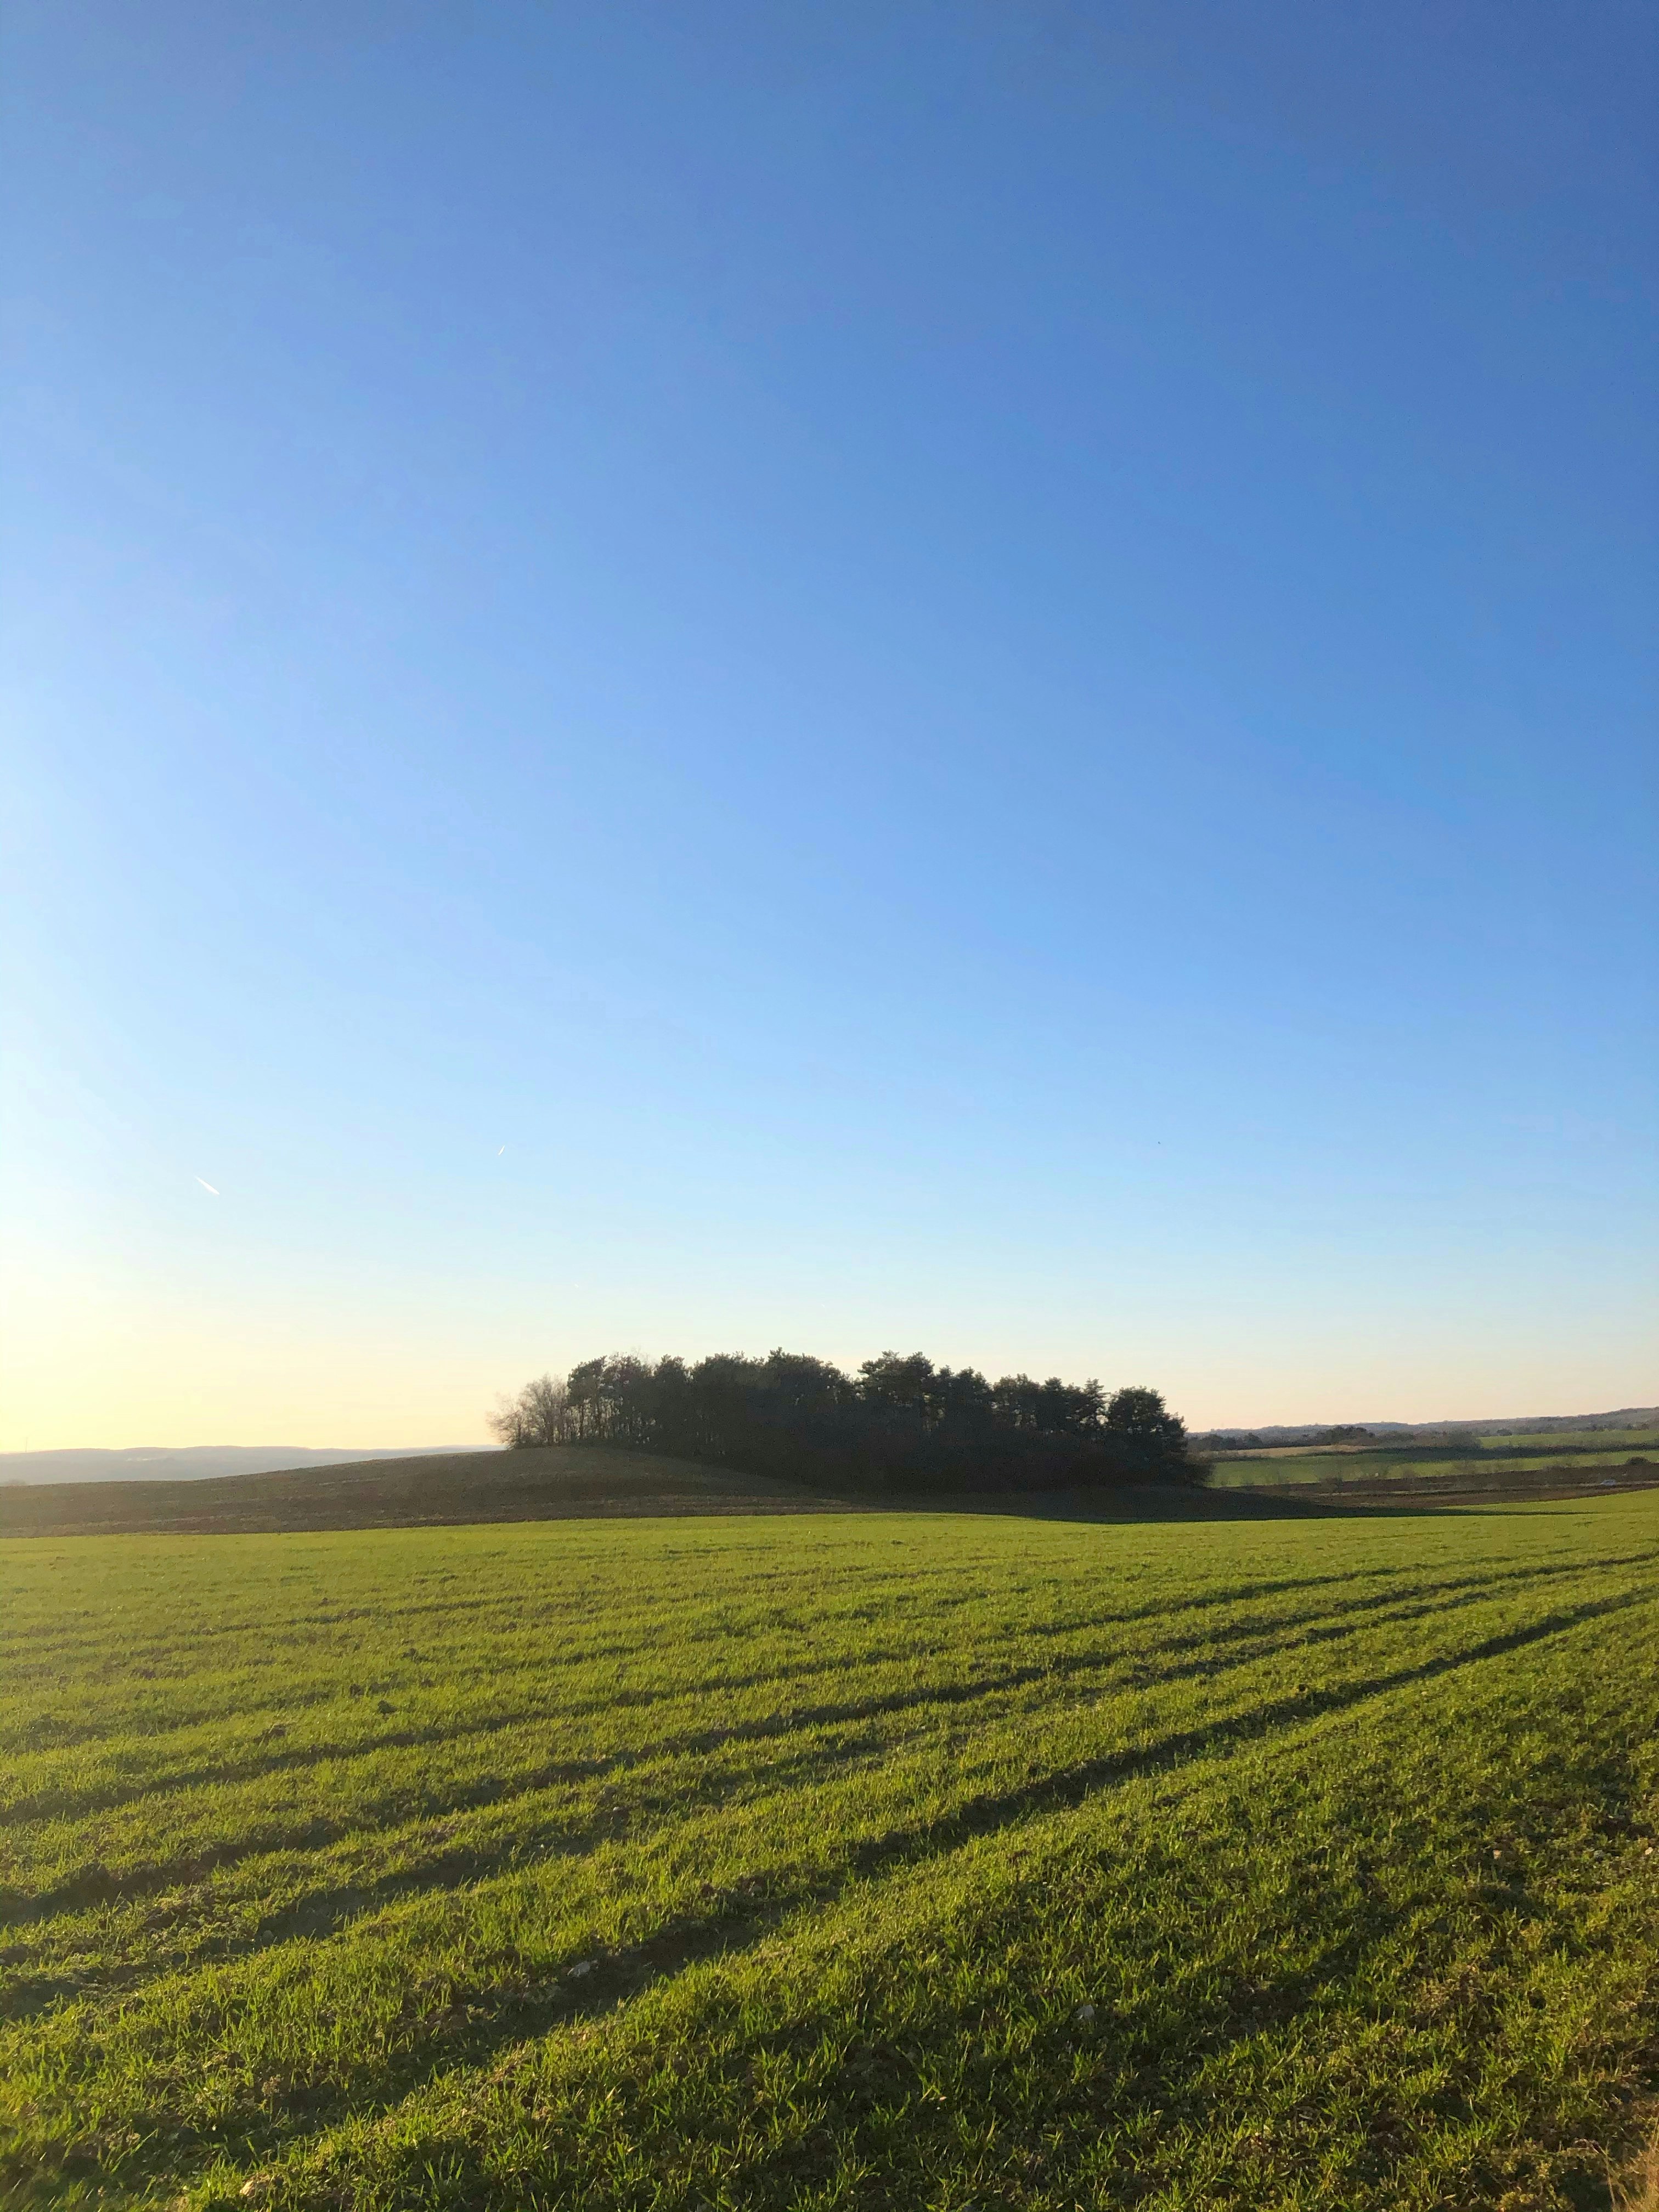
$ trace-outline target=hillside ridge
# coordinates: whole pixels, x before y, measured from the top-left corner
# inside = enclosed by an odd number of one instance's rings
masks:
[[[0,1451],[0,1485],[198,1481],[306,1473],[330,1467],[343,1469],[377,1463],[497,1456],[500,1446],[300,1447],[289,1445],[201,1445],[178,1447],[142,1445],[121,1448],[80,1448]],[[1380,1438],[1401,1438],[1454,1431],[1480,1436],[1539,1434],[1659,1424],[1659,1406],[1625,1407],[1598,1413],[1404,1423],[1374,1419],[1347,1424]],[[1194,1443],[1206,1444],[1248,1435],[1259,1437],[1264,1444],[1305,1442],[1324,1435],[1334,1424],[1312,1422],[1286,1425],[1222,1424],[1191,1432]]]

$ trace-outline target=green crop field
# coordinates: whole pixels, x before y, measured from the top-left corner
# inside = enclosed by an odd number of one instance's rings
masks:
[[[1659,2042],[1659,1493],[1456,1511],[1110,1523],[908,1513],[593,1522],[224,1536],[45,1537],[0,1544],[5,1766],[0,2197],[14,2207],[684,2208],[1541,2208],[1606,2205],[1607,2172],[1650,2127]]]

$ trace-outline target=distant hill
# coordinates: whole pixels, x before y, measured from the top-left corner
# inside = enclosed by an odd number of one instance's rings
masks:
[[[222,1534],[479,1523],[593,1516],[868,1511],[886,1507],[1094,1518],[1225,1517],[1302,1510],[1297,1503],[1263,1504],[1267,1492],[1150,1486],[1051,1492],[981,1490],[957,1494],[827,1490],[813,1483],[750,1475],[714,1466],[611,1447],[570,1444],[520,1449],[417,1454],[215,1477],[0,1484],[0,1538],[135,1534]],[[1589,1476],[1577,1467],[1560,1472],[1565,1491],[1547,1493],[1537,1486],[1549,1471],[1513,1480],[1515,1495],[1583,1494]],[[1613,1474],[1614,1484],[1645,1483],[1655,1471],[1644,1462],[1628,1462]],[[1488,1501],[1503,1487],[1502,1478],[1480,1488]],[[1383,1483],[1372,1498],[1399,1490]]]
[[[1376,1419],[1351,1425],[1379,1439],[1404,1443],[1415,1437],[1442,1437],[1449,1432],[1480,1436],[1540,1434],[1603,1430],[1620,1431],[1659,1425],[1659,1407],[1644,1407],[1574,1415],[1519,1417],[1468,1420],[1451,1419],[1414,1424]],[[1313,1423],[1291,1425],[1225,1426],[1194,1433],[1194,1444],[1219,1444],[1249,1436],[1266,1446],[1310,1442],[1330,1434],[1331,1424]]]
[[[305,1448],[284,1445],[252,1446],[211,1445],[183,1448],[135,1447],[118,1449],[80,1449],[0,1452],[0,1483],[41,1483],[190,1480],[302,1469],[375,1460],[449,1455],[474,1447]]]
[[[187,1481],[293,1472],[386,1461],[482,1459],[486,1454],[475,1446],[321,1448],[222,1445],[0,1452],[0,1485]],[[1404,1443],[1414,1437],[1439,1437],[1452,1430],[1462,1434],[1510,1435],[1659,1426],[1659,1406],[1595,1413],[1408,1424],[1378,1420],[1353,1425],[1379,1439]],[[1249,1436],[1265,1446],[1305,1443],[1328,1435],[1329,1424],[1310,1424],[1254,1427],[1224,1426],[1194,1433],[1194,1445],[1222,1447]]]
[[[804,1487],[679,1460],[611,1449],[570,1446],[358,1458],[311,1468],[179,1480],[161,1479],[0,1486],[0,1536],[132,1532],[224,1533],[479,1522],[592,1515],[763,1511],[844,1507],[845,1501],[815,1494]]]

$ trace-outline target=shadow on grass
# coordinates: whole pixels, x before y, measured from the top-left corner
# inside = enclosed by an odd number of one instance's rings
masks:
[[[529,1986],[454,1984],[437,2016],[414,2023],[407,2043],[380,2051],[371,2080],[352,2071],[293,2087],[278,2111],[246,2105],[201,2122],[146,2112],[147,2136],[100,2166],[79,2143],[66,2148],[40,2197],[19,2197],[18,2203],[60,2202],[51,2188],[82,2176],[122,2181],[160,2148],[187,2175],[218,2155],[253,2161],[284,2154],[348,2118],[383,2114],[440,2070],[489,2066],[515,2044],[609,2014],[696,1963],[751,1953],[794,1915],[835,1903],[860,1882],[920,1869],[972,1842],[990,1838],[1037,1816],[1078,1809],[1100,1791],[1142,1777],[1171,1773],[1352,1710],[1381,1696],[1443,1679],[1650,1601],[1644,1591],[1627,1591],[1567,1607],[1471,1644],[1364,1679],[1273,1698],[1248,1711],[972,1798],[940,1817],[892,1828],[855,1844],[841,1866],[805,1875],[792,1870],[708,1886],[695,1917],[677,1917],[633,1943],[564,1967]],[[373,1901],[372,1891],[351,1893],[350,1906]]]
[[[1087,1523],[1258,1522],[1459,1517],[1492,1507],[1521,1504],[1577,1505],[1659,1488],[1656,1480],[1568,1486],[1525,1486],[1388,1495],[1385,1490],[1341,1492],[1299,1485],[1297,1489],[1208,1488],[1201,1485],[1045,1493],[971,1492],[946,1496],[887,1494],[848,1509],[946,1513]]]
[[[1468,1510],[1468,1500],[1451,1505],[1431,1498],[1359,1499],[1257,1492],[1150,1486],[1118,1491],[1083,1490],[1063,1492],[977,1492],[906,1495],[894,1492],[848,1502],[846,1510],[897,1511],[1110,1525],[1158,1524],[1176,1522],[1267,1522],[1415,1516]]]
[[[642,1751],[538,1765],[508,1783],[486,1774],[424,1808],[417,1819],[435,1824],[522,1803],[562,1783],[602,1780],[636,1767],[700,1758],[735,1741],[755,1745],[799,1741],[799,1759],[768,1766],[767,1787],[777,1786],[802,1761],[821,1779],[865,1762],[870,1749],[862,1739],[836,1755],[804,1733],[853,1727],[910,1711],[973,1707],[1037,1683],[1099,1674],[1101,1654],[1092,1651],[975,1674],[970,1682],[935,1681],[864,1698],[822,1701],[732,1726],[667,1736]],[[1586,1571],[1583,1562],[1535,1563],[1521,1570],[1384,1589],[1327,1602],[1322,1610],[1260,1614],[1223,1631],[1178,1630],[1142,1656],[1166,1662],[1135,1682],[1142,1689],[1201,1675],[1212,1680],[1285,1649],[1312,1647],[1351,1635],[1369,1617],[1398,1622],[1450,1613]],[[357,1815],[334,1815],[295,1829],[278,1828],[204,1845],[184,1856],[114,1871],[94,1863],[51,1889],[27,1895],[0,1886],[0,1928],[21,1929],[70,1911],[125,1902],[192,1885],[249,1860],[297,1850],[329,1849],[351,1834]],[[342,1890],[350,1909],[495,1875],[528,1840],[518,1833],[482,1850],[463,1844],[374,1884]],[[580,1856],[619,1836],[614,1809],[561,1819],[539,1841],[538,1856]],[[258,1936],[214,1955],[230,1955],[297,1934],[325,1932],[338,1916],[320,1907],[316,1893],[261,1923]],[[179,1772],[167,1784],[45,1808],[73,1816],[228,1777],[222,1766]],[[259,1776],[341,1761],[342,1746],[327,1743],[273,1757],[248,1771]],[[696,1801],[708,1810],[757,1786],[752,1769],[712,1772]],[[359,1755],[455,1739],[456,1730],[441,1727],[391,1733],[360,1748]],[[678,1773],[663,1801],[635,1808],[647,1821],[688,1808],[683,1775]],[[73,1979],[40,1982],[41,2003],[96,1985]],[[1240,1596],[1237,1589],[1174,1608],[1176,1619]],[[1358,1580],[1346,1574],[1284,1585],[1297,1591]],[[484,1737],[519,1725],[516,1715],[465,1733]],[[1597,1569],[1643,1563],[1641,1553],[1601,1559]],[[6,2016],[23,2017],[31,2002],[11,1990]]]

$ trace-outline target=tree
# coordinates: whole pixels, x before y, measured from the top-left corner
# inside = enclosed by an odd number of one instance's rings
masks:
[[[569,1439],[582,1442],[598,1440],[605,1436],[603,1393],[606,1360],[599,1358],[578,1364],[571,1369],[566,1382],[569,1423]]]
[[[886,1350],[876,1358],[864,1362],[859,1370],[860,1393],[866,1403],[890,1413],[911,1416],[921,1425],[927,1426],[930,1388],[936,1377],[932,1361],[919,1352],[905,1357]]]
[[[488,1425],[503,1444],[512,1448],[536,1447],[567,1441],[569,1432],[569,1401],[563,1379],[546,1374],[525,1384],[515,1401],[502,1401],[495,1412],[488,1417]]]
[[[1127,1469],[1145,1476],[1169,1475],[1187,1466],[1186,1431],[1184,1420],[1169,1412],[1160,1392],[1145,1386],[1129,1386],[1117,1390],[1106,1404],[1103,1424],[1106,1437]]]
[[[955,1436],[978,1435],[990,1427],[996,1418],[993,1388],[980,1371],[968,1367],[956,1371],[945,1367],[937,1371],[930,1395],[934,1425],[941,1431]]]
[[[938,1367],[924,1355],[884,1352],[849,1375],[833,1364],[775,1347],[763,1360],[738,1353],[711,1354],[690,1367],[679,1358],[611,1354],[576,1364],[565,1377],[537,1377],[489,1419],[502,1443],[518,1448],[573,1443],[669,1453],[768,1474],[913,1486],[1045,1487],[1077,1482],[1187,1479],[1194,1470],[1186,1453],[1184,1425],[1149,1389],[1121,1389],[1109,1401],[1094,1379],[1079,1385],[1017,1375],[992,1384],[977,1370]]]

